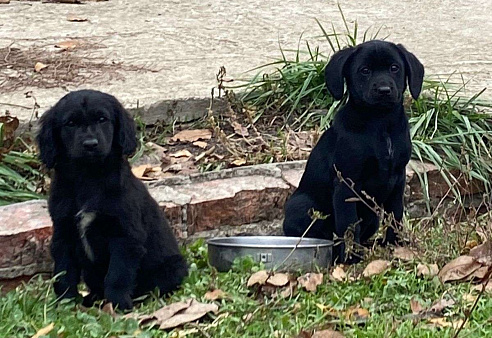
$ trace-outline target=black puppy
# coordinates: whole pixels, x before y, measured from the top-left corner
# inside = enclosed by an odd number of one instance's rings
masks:
[[[49,209],[53,224],[51,253],[55,263],[54,274],[64,272],[53,286],[56,294],[64,298],[72,298],[78,295],[77,287],[81,276],[91,291],[84,299],[84,304],[90,306],[95,300],[106,299],[122,310],[132,309],[132,298],[157,288],[164,294],[176,289],[187,274],[187,265],[180,253],[177,242],[164,216],[144,185],[133,175],[126,156],[135,151],[137,145],[134,121],[114,96],[92,90],[82,90],[67,94],[51,109],[42,116],[40,132],[37,137],[41,159],[48,168],[55,168],[49,201]]]
[[[333,239],[333,232],[342,240],[347,229],[353,226],[355,243],[365,243],[379,228],[379,217],[360,201],[354,202],[352,190],[337,177],[337,171],[346,179],[354,183],[353,187],[359,194],[363,191],[374,199],[388,213],[394,215],[394,224],[399,223],[403,216],[403,197],[405,185],[405,168],[411,156],[411,144],[408,121],[403,108],[403,96],[408,82],[411,95],[415,100],[419,95],[423,84],[424,68],[416,57],[402,46],[382,41],[369,41],[354,47],[344,49],[334,54],[325,69],[325,80],[328,89],[336,100],[342,99],[344,91],[344,78],[348,91],[348,102],[337,113],[332,125],[322,136],[310,155],[306,168],[298,188],[285,205],[284,233],[289,236],[301,236],[311,222],[309,210],[315,209],[329,216],[324,220],[316,220],[306,237]],[[340,262],[345,262],[345,246],[342,242],[333,256]],[[397,237],[391,226],[386,233],[384,243],[397,243]]]

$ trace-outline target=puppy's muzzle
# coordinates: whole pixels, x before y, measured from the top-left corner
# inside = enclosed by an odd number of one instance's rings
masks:
[[[90,139],[84,140],[82,144],[85,150],[90,151],[94,151],[97,147],[99,143],[97,139],[94,138]]]

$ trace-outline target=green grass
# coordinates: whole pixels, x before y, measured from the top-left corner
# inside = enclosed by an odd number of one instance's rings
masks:
[[[410,299],[415,298],[425,307],[442,298],[455,300],[456,304],[445,313],[449,321],[464,318],[464,313],[471,305],[464,296],[470,292],[470,284],[441,284],[438,279],[422,279],[416,277],[415,269],[416,263],[399,264],[395,261],[392,269],[382,275],[353,282],[336,282],[325,280],[315,293],[300,291],[290,299],[271,299],[267,297],[256,297],[245,285],[250,274],[260,268],[247,259],[236,263],[232,272],[218,273],[207,265],[206,248],[201,241],[187,247],[187,256],[192,270],[182,288],[167,299],[150,296],[135,309],[139,313],[148,314],[166,304],[192,297],[204,302],[203,295],[212,288],[219,288],[229,294],[229,298],[219,301],[219,314],[207,315],[198,326],[189,324],[168,333],[150,328],[139,328],[135,320],[116,319],[96,308],[82,310],[72,301],[55,302],[51,281],[35,279],[0,298],[0,337],[21,337],[32,336],[41,328],[53,323],[54,327],[48,337],[177,337],[177,331],[190,333],[187,337],[273,337],[275,332],[280,333],[279,337],[293,337],[301,331],[331,327],[342,332],[348,337],[453,337],[453,328],[434,328],[427,326],[425,321],[413,321],[403,317],[411,313]],[[486,337],[492,335],[492,298],[484,296],[479,300],[477,308],[473,311],[470,321],[461,333],[462,337]],[[369,310],[370,316],[365,323],[356,324],[348,322],[343,317],[331,316],[327,308],[342,311],[356,305]],[[243,317],[250,314],[252,318],[246,322]]]

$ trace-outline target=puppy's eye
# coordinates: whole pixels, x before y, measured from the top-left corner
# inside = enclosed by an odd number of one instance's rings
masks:
[[[360,69],[360,73],[364,75],[369,75],[371,71],[370,70],[368,67],[363,67]]]
[[[70,120],[66,122],[65,125],[71,127],[75,126],[75,122],[72,120]]]
[[[107,121],[108,119],[105,117],[100,117],[98,120],[99,123],[103,123]]]
[[[398,65],[394,64],[390,66],[390,71],[394,73],[398,72],[400,69],[400,67]]]

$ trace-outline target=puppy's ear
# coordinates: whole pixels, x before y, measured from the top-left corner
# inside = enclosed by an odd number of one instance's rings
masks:
[[[406,50],[404,46],[400,44],[396,45],[403,56],[405,61],[405,70],[408,81],[409,90],[413,98],[417,99],[420,94],[422,87],[424,75],[424,67],[415,55]]]
[[[325,82],[328,89],[331,94],[336,100],[340,100],[343,96],[344,90],[344,68],[348,60],[355,50],[352,46],[339,51],[333,55],[328,63],[325,68]]]
[[[115,140],[121,148],[123,155],[131,155],[136,149],[137,145],[136,134],[136,130],[135,123],[132,117],[123,107],[119,101],[114,98],[113,104],[116,117],[116,121]]]
[[[55,141],[54,128],[54,116],[56,112],[57,106],[56,104],[55,106],[43,114],[40,120],[40,129],[36,137],[36,139],[40,153],[39,156],[42,162],[49,168],[53,168],[56,162],[58,151],[58,147],[56,139]]]

